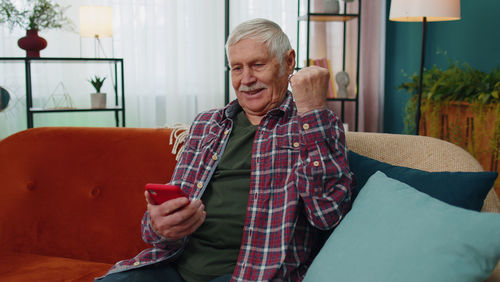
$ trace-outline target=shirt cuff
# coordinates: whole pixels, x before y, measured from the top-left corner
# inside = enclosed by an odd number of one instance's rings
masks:
[[[339,127],[338,117],[332,112],[328,109],[316,109],[300,115],[298,117],[300,134],[302,139],[302,143],[306,145],[317,143],[317,142],[331,139],[338,135],[339,135],[339,131],[344,129]]]

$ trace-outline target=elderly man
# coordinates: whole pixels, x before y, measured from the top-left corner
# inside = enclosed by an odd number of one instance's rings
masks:
[[[183,152],[169,184],[178,185],[191,199],[178,198],[153,206],[149,193],[145,194],[148,205],[142,224],[143,239],[154,247],[142,252],[133,259],[117,263],[104,279],[108,281],[194,281],[250,281],[283,280],[300,281],[318,250],[320,231],[333,229],[350,208],[352,175],[347,165],[344,133],[339,118],[325,107],[329,76],[328,70],[315,67],[304,68],[293,75],[295,65],[295,54],[287,37],[276,23],[262,19],[255,19],[243,23],[236,27],[229,37],[226,46],[231,69],[232,84],[238,98],[222,109],[209,111],[199,115],[192,125]],[[289,82],[293,93],[287,90]]]

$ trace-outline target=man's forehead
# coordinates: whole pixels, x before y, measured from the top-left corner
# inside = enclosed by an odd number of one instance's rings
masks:
[[[273,57],[268,45],[264,42],[253,39],[246,38],[248,39],[243,39],[228,47],[228,55],[229,59],[236,54],[241,55],[242,59],[246,58],[250,59],[250,54],[252,59],[268,59]]]

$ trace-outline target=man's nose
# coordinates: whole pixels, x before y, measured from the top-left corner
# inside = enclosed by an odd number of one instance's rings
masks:
[[[253,73],[252,69],[247,67],[246,66],[243,70],[242,78],[241,83],[245,85],[247,85],[255,83],[257,79],[256,78]]]

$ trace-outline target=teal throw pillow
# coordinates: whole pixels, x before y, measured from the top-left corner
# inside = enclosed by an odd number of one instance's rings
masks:
[[[349,165],[355,176],[357,181],[357,185],[353,192],[354,199],[370,176],[377,171],[381,171],[390,177],[403,182],[435,198],[455,206],[473,210],[480,211],[488,192],[493,186],[498,173],[496,172],[428,172],[407,167],[395,166],[363,156],[352,151],[348,152]]]
[[[484,281],[490,274],[500,258],[500,214],[482,213],[451,206],[422,193],[399,181],[390,178],[381,172],[377,172],[368,181],[354,202],[351,210],[331,235],[309,268],[304,281],[317,282],[328,281],[351,282],[439,282],[448,281],[461,282]]]

